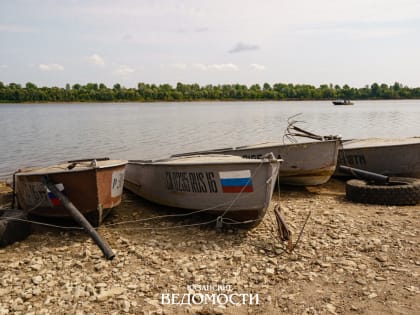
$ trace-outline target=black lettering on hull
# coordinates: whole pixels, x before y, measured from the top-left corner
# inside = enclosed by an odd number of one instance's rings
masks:
[[[243,154],[242,156],[243,158],[254,159],[262,159],[264,155],[265,154]],[[277,159],[282,159],[282,158],[280,154],[278,154],[277,157]]]
[[[167,190],[177,192],[209,193],[217,193],[218,191],[216,182],[214,178],[214,172],[165,172],[165,186]]]
[[[363,155],[353,154],[355,155],[347,155],[343,156],[343,155],[339,157],[339,163],[344,165],[359,166],[363,166],[367,164],[365,156]]]

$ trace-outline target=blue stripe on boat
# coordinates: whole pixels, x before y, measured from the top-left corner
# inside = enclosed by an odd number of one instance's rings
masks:
[[[252,186],[252,180],[249,178],[227,178],[225,179],[221,179],[221,182],[222,186],[226,187],[237,186],[243,187],[244,186]]]

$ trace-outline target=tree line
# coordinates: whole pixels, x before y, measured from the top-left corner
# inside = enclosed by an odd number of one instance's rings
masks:
[[[312,85],[276,83],[272,85],[266,83],[262,85],[254,84],[250,86],[239,84],[205,85],[177,83],[175,87],[168,84],[158,85],[154,84],[138,83],[137,88],[126,88],[117,83],[111,88],[102,83],[89,83],[85,85],[77,84],[72,85],[68,84],[63,88],[57,87],[39,87],[30,81],[23,86],[16,83],[11,83],[7,85],[0,81],[0,102],[6,103],[41,102],[141,102],[164,101],[185,101],[218,100],[223,101],[244,100],[321,100],[344,99],[360,100],[373,99],[420,99],[420,88],[410,88],[397,82],[392,85],[374,83],[361,88],[355,88],[345,85],[322,84],[318,88]]]

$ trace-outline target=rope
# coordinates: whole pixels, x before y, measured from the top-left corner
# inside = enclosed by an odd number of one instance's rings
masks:
[[[239,198],[243,192],[246,188],[248,184],[252,181],[252,179],[257,173],[259,169],[263,164],[261,161],[260,163],[257,167],[254,172],[254,174],[252,174],[250,180],[249,178],[246,184],[247,185],[244,185],[240,191],[235,197],[232,201],[231,203],[219,217],[223,218],[225,214],[229,211],[234,204]]]
[[[276,235],[274,234],[275,228],[273,221],[274,222],[272,215],[272,214],[269,210],[268,213],[270,220],[264,222],[264,224],[269,231],[273,238],[274,239],[276,239]],[[280,176],[278,172],[277,181],[277,185],[278,199],[280,203]],[[270,223],[265,223],[268,222]],[[274,208],[273,209],[274,211]]]
[[[207,225],[216,221],[218,219],[213,219],[208,221],[196,223],[180,225],[169,227],[127,227],[119,229],[120,228],[115,228],[112,230],[123,230],[121,229],[128,230],[167,230],[171,229],[182,228],[192,226]],[[18,221],[26,222],[38,225],[46,226],[55,228],[73,230],[83,230],[84,228],[77,226],[66,226],[51,224],[43,222],[26,219],[16,218],[14,217],[2,216],[1,219],[6,219]],[[104,227],[108,227],[110,225],[104,225],[100,228]],[[122,223],[120,224],[124,223],[126,222],[120,222]]]
[[[239,199],[246,188],[246,187],[256,175],[263,164],[263,162],[260,162],[260,163],[257,167],[254,172],[251,176],[251,178],[247,181],[246,185],[244,185],[240,191],[232,201],[232,202],[218,218],[223,224],[223,218],[226,214],[232,207],[238,199]],[[272,182],[273,178],[273,175],[271,175],[266,181],[266,183],[271,180]],[[248,221],[252,221],[248,223],[259,221],[261,219],[256,219],[252,220],[248,220]]]
[[[36,225],[40,225],[57,228],[64,229],[72,229],[83,230],[83,228],[81,227],[70,227],[58,225],[51,224],[43,222],[36,221],[25,219],[24,219],[13,217],[2,216],[1,219],[6,219],[10,220],[19,221],[36,224]]]
[[[209,224],[217,221],[217,218],[211,220],[203,222],[195,223],[180,225],[173,226],[169,227],[134,227],[116,228],[112,230],[167,230],[181,228],[190,227],[194,226],[207,225]]]
[[[188,213],[174,214],[163,215],[147,218],[135,220],[125,221],[114,223],[107,224],[103,224],[105,227],[112,226],[121,224],[132,223],[147,221],[158,219],[173,217],[183,217],[196,214],[199,213],[212,210],[219,207],[230,203],[230,201],[228,202],[221,203],[211,207],[197,210]]]
[[[303,226],[302,227],[298,237],[295,243],[291,249],[289,253],[292,253],[297,246],[300,241],[302,235],[305,227],[308,221],[311,214],[311,211],[310,211],[307,216]]]
[[[278,238],[277,237],[274,233],[274,232],[276,229],[274,224],[275,220],[272,216],[272,212],[269,211],[268,214],[270,218],[271,219],[265,222],[264,223],[264,224],[269,231],[273,238],[274,239]],[[277,181],[277,187],[278,199],[280,203],[280,176],[278,172]],[[273,212],[275,208],[276,207],[273,207]],[[270,223],[265,223],[268,222]]]

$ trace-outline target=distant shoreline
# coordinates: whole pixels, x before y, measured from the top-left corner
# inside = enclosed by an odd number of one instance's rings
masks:
[[[102,101],[88,100],[90,101],[36,101],[14,102],[8,102],[0,101],[0,106],[3,105],[34,104],[100,104],[106,104],[119,103],[123,104],[134,103],[190,103],[221,102],[219,103],[228,102],[232,103],[239,102],[295,102],[303,102],[307,101],[320,102],[332,102],[336,99],[283,99],[279,100],[265,99],[243,99],[239,100],[231,99],[221,99],[217,100],[209,99],[202,99],[200,100],[183,100],[179,101],[171,100],[142,100],[144,101],[136,100],[130,101],[124,100]],[[416,98],[382,99],[376,98],[374,99],[352,99],[353,102],[362,101],[397,101],[420,100],[420,98]]]
[[[39,87],[33,83],[27,82],[25,86],[15,83],[5,84],[0,81],[0,103],[76,103],[93,102],[98,103],[121,102],[199,102],[268,101],[330,101],[338,99],[356,100],[393,100],[420,99],[420,87],[410,88],[397,82],[392,85],[374,83],[361,88],[354,88],[347,85],[342,86],[330,84],[323,84],[318,87],[306,84],[294,84],[276,83],[272,85],[265,83],[263,85],[255,84],[249,86],[240,84],[207,85],[203,86],[196,84],[185,84],[178,82],[175,87],[168,84],[148,84],[140,82],[135,88],[127,88],[117,83],[109,87],[102,83],[88,83],[84,85],[76,84],[72,85],[68,84],[64,87]]]

